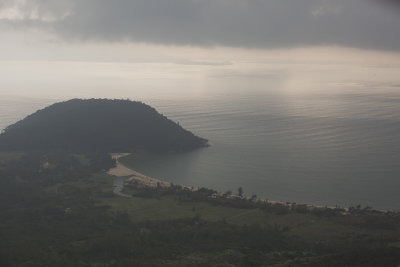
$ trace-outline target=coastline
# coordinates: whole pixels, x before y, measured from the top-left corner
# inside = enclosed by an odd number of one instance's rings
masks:
[[[122,164],[118,159],[132,154],[130,153],[110,153],[111,157],[116,161],[116,167],[110,169],[107,173],[114,176],[119,177],[125,177],[126,179],[124,183],[127,184],[132,184],[134,183],[140,186],[153,188],[160,187],[168,188],[172,186],[172,183],[151,177],[147,176],[132,169]],[[197,190],[192,187],[185,186],[179,185],[182,189]]]
[[[143,186],[148,187],[158,187],[156,186],[170,187],[171,183],[150,177],[136,171],[127,167],[120,162],[119,158],[127,156],[131,154],[132,153],[111,153],[111,157],[116,161],[116,167],[110,169],[107,173],[114,176],[119,177],[125,177],[127,178],[124,183],[135,183],[135,182]]]
[[[110,153],[111,157],[116,161],[116,166],[107,171],[108,174],[116,177],[113,183],[113,192],[117,195],[124,197],[130,197],[132,196],[122,193],[122,191],[125,185],[135,185],[136,187],[149,188],[166,188],[177,187],[183,190],[188,190],[193,192],[199,189],[190,186],[180,185],[175,184],[148,176],[129,168],[120,162],[119,158],[127,156],[133,153]]]
[[[127,156],[133,153],[110,153],[111,157],[116,161],[116,167],[110,169],[107,173],[111,175],[115,176],[120,179],[125,178],[123,185],[135,184],[137,186],[152,188],[162,187],[165,188],[170,188],[172,185],[180,187],[182,189],[193,191],[197,191],[199,189],[188,186],[172,184],[172,183],[151,177],[147,176],[128,167],[123,164],[119,161],[119,158]],[[228,195],[219,191],[218,193],[212,195],[211,198],[243,199],[258,202],[264,203],[272,205],[279,205],[284,206],[290,208],[300,205],[306,207],[307,210],[330,209],[337,209],[337,207],[320,206],[305,204],[286,202],[277,201],[265,199],[253,199],[249,197],[242,197],[235,195]],[[126,196],[119,191],[116,195]],[[342,208],[346,213],[350,210],[347,208]],[[119,189],[122,190],[123,186]]]
[[[108,174],[115,176],[119,180],[123,179],[123,183],[119,185],[119,191],[114,193],[121,196],[128,196],[121,192],[124,185],[133,185],[145,188],[166,188],[177,187],[183,190],[196,191],[200,189],[189,186],[175,184],[145,175],[126,166],[119,161],[119,158],[133,154],[131,153],[110,153],[111,157],[116,160],[116,166],[107,171]],[[343,215],[349,214],[351,212],[351,208],[347,207],[327,206],[300,203],[276,201],[272,200],[247,197],[241,197],[237,195],[227,194],[222,192],[218,192],[210,196],[212,198],[238,199],[252,201],[256,203],[263,203],[269,205],[274,205],[283,206],[292,209],[302,207],[309,211],[322,210],[341,210]],[[385,210],[379,210],[371,209],[374,211],[386,213],[391,211]]]

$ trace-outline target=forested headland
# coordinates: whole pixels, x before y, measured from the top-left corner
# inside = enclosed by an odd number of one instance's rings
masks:
[[[400,262],[400,212],[377,211],[370,208],[355,207],[348,209],[309,209],[304,205],[294,204],[290,205],[274,204],[252,198],[218,196],[214,190],[205,188],[192,190],[179,186],[145,188],[132,184],[124,188],[123,193],[132,197],[122,197],[113,193],[113,177],[106,172],[116,164],[108,152],[126,152],[145,150],[153,152],[186,151],[207,145],[206,140],[192,134],[143,103],[121,100],[81,100],[75,99],[48,107],[7,128],[0,138],[0,266],[52,266],[67,267],[102,266],[106,267],[137,266],[352,266],[398,266]],[[244,194],[241,187],[238,194]]]
[[[184,129],[178,124],[159,113],[153,108],[143,103],[126,100],[95,99],[83,100],[78,98],[64,102],[60,102],[38,111],[22,120],[6,128],[0,136],[0,150],[14,151],[41,150],[54,150],[82,152],[92,151],[115,152],[130,152],[140,150],[159,152],[177,152],[188,151],[202,147],[207,146],[207,140],[199,137]]]

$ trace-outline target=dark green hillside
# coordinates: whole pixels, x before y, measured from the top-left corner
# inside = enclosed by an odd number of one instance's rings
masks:
[[[75,99],[54,104],[29,116],[22,120],[6,128],[0,136],[0,150],[33,150],[42,149],[77,151],[107,151],[130,152],[136,150],[143,150],[164,152],[173,151],[187,151],[206,146],[207,140],[198,137],[157,112],[154,108],[142,103],[125,100],[92,99],[88,100]]]
[[[113,194],[113,177],[103,172],[115,163],[103,153],[93,153],[83,154],[52,151],[53,152],[0,153],[0,266],[13,267],[132,267],[173,267],[177,266],[218,267],[225,266],[236,267],[267,266],[282,267],[371,266],[398,267],[400,263],[400,213],[375,211],[367,208],[351,208],[346,212],[341,209],[329,209],[307,210],[301,204],[290,207],[279,204],[266,204],[257,200],[223,197],[209,197],[216,191],[204,188],[195,191],[185,190],[179,186],[144,188],[133,183],[125,187],[123,193],[133,196],[129,198]]]

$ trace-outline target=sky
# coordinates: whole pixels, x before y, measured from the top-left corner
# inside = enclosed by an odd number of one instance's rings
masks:
[[[86,62],[174,63],[184,66],[196,66],[200,69],[205,66],[237,66],[244,62],[277,62],[290,64],[302,62],[331,64],[333,63],[390,66],[398,66],[400,61],[400,1],[394,0],[111,0],[0,0],[0,66],[4,74],[18,79],[23,71],[30,72],[36,68],[30,63],[30,69],[25,69],[27,64],[15,62],[63,62],[67,61]],[[63,76],[64,68],[56,76]],[[12,90],[10,81],[7,90]],[[7,89],[3,86],[0,93]],[[48,64],[47,69],[53,68]]]
[[[348,123],[358,120],[353,127],[358,127],[368,121],[381,121],[396,126],[399,120],[400,82],[400,0],[0,0],[0,130],[43,107],[55,102],[75,98],[127,98],[145,102],[170,118],[178,121],[186,128],[202,135],[203,120],[205,128],[214,125],[210,132],[223,135],[227,131],[238,137],[238,145],[243,139],[241,125],[249,125],[259,119],[260,125],[272,118],[283,118],[283,125],[295,118],[308,118],[326,121],[326,126],[295,131],[304,142],[320,137],[324,140],[346,140],[345,127],[335,126],[337,121]],[[365,137],[375,133],[383,133],[374,145],[386,147],[397,142],[391,133],[396,127],[389,126],[385,129],[365,130]],[[370,149],[369,143],[359,138],[357,130],[349,140],[350,158]],[[237,118],[237,128],[225,128],[207,115],[215,111],[216,118]],[[291,131],[287,130],[274,148],[286,143],[282,147],[284,152]],[[264,132],[253,134],[253,128],[249,127],[249,138],[264,137]],[[356,149],[358,141],[363,144],[360,151]],[[331,152],[340,156],[340,151],[335,148]],[[238,122],[249,119],[249,124]],[[394,156],[385,152],[386,157]]]
[[[208,0],[83,0],[0,0],[0,24],[3,30],[14,32],[26,32],[42,31],[53,34],[65,41],[124,42],[137,42],[167,45],[220,46],[254,48],[271,48],[330,45],[371,49],[400,50],[400,14],[397,9],[397,1],[380,0]]]

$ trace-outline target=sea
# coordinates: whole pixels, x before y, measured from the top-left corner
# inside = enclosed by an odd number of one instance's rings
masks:
[[[28,115],[53,103],[73,98],[120,98],[142,101],[154,107],[161,113],[197,135],[209,140],[210,147],[199,149],[189,153],[154,155],[131,155],[129,166],[147,175],[179,184],[236,192],[242,187],[245,195],[285,202],[305,203],[314,205],[347,207],[359,205],[384,210],[400,210],[400,66],[378,66],[372,65],[275,62],[245,62],[230,64],[208,64],[81,62],[1,62],[0,71],[4,74],[0,82],[0,130]]]

